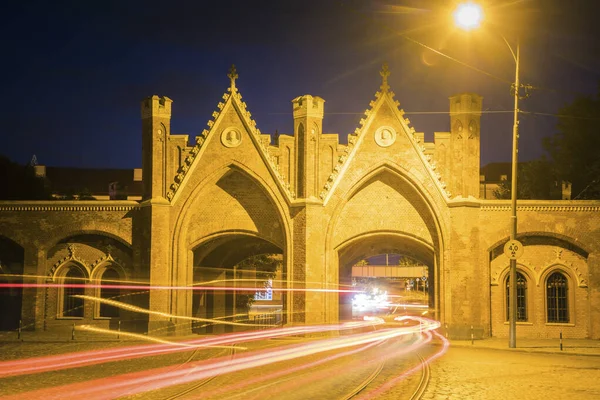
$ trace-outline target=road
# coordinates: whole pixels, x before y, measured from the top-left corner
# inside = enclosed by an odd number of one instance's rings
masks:
[[[572,399],[600,399],[600,356],[550,353],[533,353],[470,347],[449,347],[446,353],[423,365],[423,360],[439,354],[443,348],[442,339],[433,337],[433,341],[417,348],[418,335],[406,335],[392,339],[357,343],[347,347],[334,348],[330,345],[340,338],[306,337],[290,336],[235,344],[235,346],[184,351],[59,369],[59,362],[49,364],[47,369],[34,373],[0,375],[0,398],[23,399],[115,398],[134,399],[152,400],[157,399],[334,399],[365,398],[390,399]],[[128,347],[133,343],[17,343],[0,343],[0,356],[5,360],[60,354],[93,348]],[[106,385],[106,390],[95,393],[97,397],[80,395],[93,385]],[[126,391],[119,391],[114,383],[133,382]],[[212,373],[221,365],[229,368],[228,372]],[[328,343],[323,351],[313,351],[323,343]],[[206,366],[208,374],[195,376]],[[33,365],[41,369],[44,363],[37,361]],[[92,356],[85,356],[82,360],[91,362]],[[283,357],[289,351],[294,357]]]

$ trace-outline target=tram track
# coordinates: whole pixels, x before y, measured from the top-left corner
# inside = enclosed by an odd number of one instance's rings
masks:
[[[387,393],[390,387],[386,388],[386,382],[402,379],[412,375],[408,387],[404,385],[407,392],[402,393],[402,398],[418,400],[422,399],[430,380],[430,368],[426,357],[413,350],[412,357],[397,360],[395,356],[387,357],[385,351],[380,355],[374,354],[366,358],[371,358],[370,368],[365,364],[366,360],[362,357],[356,358],[349,354],[331,355],[325,359],[310,361],[312,365],[291,367],[289,371],[280,370],[270,377],[266,374],[249,379],[245,377],[240,380],[241,384],[233,393],[224,388],[217,390],[223,398],[250,398],[254,395],[260,398],[260,392],[266,390],[272,395],[280,391],[287,385],[286,391],[305,386],[307,383],[320,381],[323,376],[323,370],[314,369],[319,365],[324,366],[341,357],[352,357],[354,363],[360,359],[363,367],[362,378],[357,375],[354,383],[360,379],[360,384],[338,386],[337,390],[333,389],[329,393],[334,398],[344,400],[380,395],[384,398],[397,398],[392,396],[394,391]],[[215,386],[214,381],[221,375],[216,375],[194,382],[190,382],[179,390],[160,399],[179,399],[185,397],[198,395],[202,398],[213,398],[217,393],[212,389],[206,393],[202,393],[203,389]],[[193,367],[190,363],[197,359],[200,349],[195,349],[185,360],[177,365],[174,370]],[[236,348],[232,347],[227,351],[232,362],[236,354]],[[387,340],[379,343],[376,347],[394,345]],[[407,372],[403,378],[398,375],[399,368]],[[336,370],[337,366],[333,364],[325,368]],[[347,362],[342,368],[354,369]],[[228,356],[222,353],[218,358]],[[250,386],[244,390],[241,386]],[[320,393],[327,393],[326,389]],[[358,352],[356,348],[352,353]]]
[[[409,398],[411,400],[418,400],[422,399],[431,378],[429,364],[420,353],[414,353],[419,360],[421,373],[418,384]],[[379,363],[372,373],[367,377],[348,394],[340,398],[340,400],[349,400],[357,397],[371,384],[380,376],[385,366],[386,361]],[[368,391],[364,394],[368,395]]]
[[[430,366],[429,362],[422,357],[420,353],[415,353],[420,360],[421,364],[421,368],[422,374],[418,385],[413,394],[410,398],[410,400],[420,400],[423,396],[426,390],[430,380],[431,376]]]
[[[176,393],[165,398],[164,400],[173,400],[178,399],[201,388],[217,378],[217,376],[212,376],[205,379],[200,380],[196,382],[184,389],[179,391]],[[177,369],[181,368],[193,361],[200,349],[195,349],[192,353],[184,362],[178,365]],[[232,360],[235,356],[235,345],[232,345],[229,354]]]
[[[372,373],[349,393],[345,396],[339,400],[348,400],[353,398],[361,392],[372,382],[377,378],[383,369],[386,361],[382,361]]]

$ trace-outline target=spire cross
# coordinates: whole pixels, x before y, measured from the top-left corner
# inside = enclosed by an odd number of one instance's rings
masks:
[[[390,72],[387,63],[384,63],[380,72],[380,74],[382,77],[382,83],[381,88],[384,92],[388,92],[389,87],[387,80],[388,76],[389,78]]]
[[[231,88],[234,89],[235,89],[235,81],[238,77],[238,75],[234,64],[232,64],[232,65],[227,76],[230,78],[231,82]]]

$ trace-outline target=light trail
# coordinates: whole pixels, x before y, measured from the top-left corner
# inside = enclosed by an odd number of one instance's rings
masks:
[[[257,288],[231,287],[193,286],[174,286],[152,285],[119,285],[66,283],[0,283],[0,288],[65,288],[114,289],[139,290],[185,290],[218,291],[245,291],[254,290]],[[273,291],[286,292],[311,292],[334,293],[362,293],[362,290],[328,289],[298,288],[272,288]]]
[[[292,367],[269,374],[262,374],[254,378],[230,385],[222,387],[216,390],[211,391],[208,395],[212,397],[216,395],[223,394],[233,391],[239,390],[250,385],[254,385],[269,380],[274,379],[310,368],[335,360],[339,358],[349,356],[364,351],[381,343],[381,342],[377,342],[369,343],[361,347],[341,353],[337,354],[309,363],[303,364],[298,366]],[[201,396],[197,398],[204,398]],[[245,392],[246,395],[249,392]]]
[[[292,327],[239,333],[182,341],[176,344],[146,345],[131,346],[109,349],[88,351],[41,357],[30,358],[0,362],[0,377],[13,376],[60,370],[117,361],[184,351],[189,351],[190,347],[184,345],[189,345],[206,348],[267,339],[295,335],[364,328],[373,326],[374,322],[362,321],[336,325],[323,325]],[[143,338],[147,340],[152,336]]]
[[[204,345],[190,344],[183,342],[176,342],[170,341],[156,337],[139,334],[128,332],[116,331],[108,329],[94,327],[89,325],[79,325],[81,326],[76,326],[76,330],[87,331],[101,333],[105,333],[133,338],[141,340],[154,342],[158,343],[184,347],[188,349],[207,348],[234,348],[234,346],[216,345]],[[240,349],[245,350],[246,348],[237,346],[236,349]]]
[[[240,326],[245,326],[249,327],[254,326],[268,326],[273,327],[277,325],[243,323],[219,320],[217,319],[210,319],[195,317],[181,316],[157,311],[153,311],[129,304],[113,300],[93,296],[81,295],[73,295],[72,297],[90,300],[93,301],[110,305],[127,310],[152,315],[156,315],[168,318],[205,322],[213,324]]]
[[[111,399],[117,397],[132,395],[162,388],[186,383],[219,375],[262,366],[272,363],[290,360],[329,351],[365,345],[438,328],[440,323],[435,321],[416,318],[421,322],[418,326],[384,329],[366,333],[355,334],[345,337],[340,337],[288,346],[282,349],[273,349],[250,352],[233,360],[228,357],[222,357],[212,360],[208,360],[191,363],[185,368],[174,370],[170,367],[159,368],[72,384],[33,391],[13,396],[4,397],[5,399],[38,398],[47,400],[56,399],[83,397],[89,400]]]
[[[407,346],[398,348],[393,351],[388,350],[382,355],[371,356],[369,359],[361,358],[355,361],[363,365],[373,362],[382,362],[411,352],[430,342],[431,338],[421,334],[412,333],[417,336],[415,340]],[[279,385],[275,388],[269,389],[269,396],[276,397],[281,394],[278,398],[285,398],[285,393],[290,392],[304,385],[323,379],[322,372],[315,372],[309,374],[301,379],[294,378],[292,382],[287,382],[287,385]],[[329,357],[325,359],[306,364],[282,372],[289,374],[297,371],[314,367],[334,360],[338,358],[349,356],[361,352],[381,344],[385,341],[371,343],[361,348],[340,353]],[[275,379],[284,374],[278,371],[269,375],[259,378],[262,381],[269,379]],[[232,384],[224,387],[223,391],[225,392],[237,389]],[[243,393],[244,396],[256,389],[251,389]],[[349,368],[351,364],[345,364],[345,368]],[[214,391],[212,391],[209,396],[213,397]],[[200,396],[196,398],[201,398],[204,396]]]
[[[432,334],[442,341],[442,348],[431,356],[425,359],[424,363],[419,364],[403,372],[398,376],[388,381],[383,385],[373,391],[371,391],[357,398],[359,399],[376,398],[396,385],[399,381],[403,380],[414,373],[421,369],[425,363],[429,363],[446,353],[450,343],[444,336],[432,330],[424,333],[431,342]]]
[[[218,283],[245,282],[251,282],[262,285],[265,280],[245,278],[240,279],[237,278],[233,279],[221,279],[198,282],[185,286],[187,288],[191,289],[195,287],[201,287]],[[138,287],[146,290],[150,283],[146,280],[142,281],[136,280],[102,279],[102,282],[108,282],[118,284],[118,288],[123,288],[125,284],[134,284]],[[2,274],[2,277],[8,277],[46,280],[49,276],[43,275],[6,274]],[[314,281],[293,281],[272,279],[273,283],[288,284],[292,285],[295,284],[320,284],[320,282]],[[90,281],[90,278],[82,277],[70,277],[69,280],[81,281],[83,285]],[[244,289],[252,291],[262,289],[262,286],[248,286],[237,288],[241,290]],[[6,287],[13,287],[18,288],[24,283],[5,283],[4,285],[11,285]],[[231,270],[220,268],[209,268],[212,269],[225,271],[229,271]],[[350,285],[342,284],[337,287],[353,287]],[[222,287],[216,286],[211,286],[216,289]],[[103,287],[107,286],[104,284],[99,284]],[[164,286],[168,288],[172,286]]]

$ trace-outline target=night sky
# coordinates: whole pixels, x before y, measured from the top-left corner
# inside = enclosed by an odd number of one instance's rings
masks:
[[[391,73],[389,83],[416,132],[425,132],[426,140],[432,141],[434,131],[449,131],[448,97],[459,92],[476,92],[485,97],[481,145],[482,165],[495,161],[510,161],[513,99],[509,84],[514,81],[515,64],[501,35],[515,48],[517,37],[521,38],[521,82],[535,86],[520,108],[533,114],[521,115],[520,161],[541,156],[541,139],[556,132],[554,115],[578,93],[596,95],[600,78],[600,25],[597,2],[577,0],[487,1],[487,26],[467,34],[453,29],[447,17],[449,1],[367,0],[343,1],[329,0],[317,1],[171,1],[14,1],[4,10],[2,28],[3,81],[0,107],[4,123],[0,137],[0,153],[24,165],[35,154],[40,165],[103,168],[141,168],[141,137],[140,100],[155,93],[173,98],[172,134],[200,134],[228,86],[227,69],[235,63],[239,76],[237,85],[260,130],[265,133],[292,133],[291,99],[304,94],[318,95],[325,99],[324,133],[340,133],[340,141],[346,143],[346,135],[354,131],[381,83],[380,70],[383,62],[388,62]],[[448,54],[452,60],[436,54],[417,42]]]

